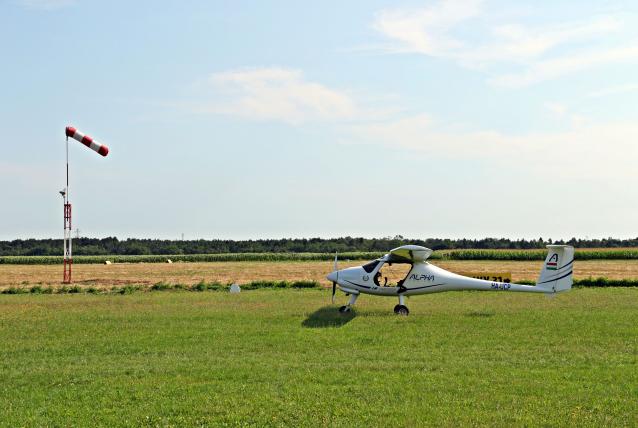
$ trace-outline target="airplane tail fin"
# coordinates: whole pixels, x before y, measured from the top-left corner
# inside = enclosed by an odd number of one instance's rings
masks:
[[[571,290],[573,279],[574,251],[573,246],[561,245],[547,245],[548,253],[538,280],[536,286],[544,289],[546,293],[554,293]]]

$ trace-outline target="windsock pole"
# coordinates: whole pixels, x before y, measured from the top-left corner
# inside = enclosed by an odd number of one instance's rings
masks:
[[[72,208],[69,199],[69,137],[74,139],[93,150],[102,156],[107,156],[109,152],[108,147],[99,143],[89,136],[84,134],[72,126],[67,126],[65,130],[66,140],[66,187],[62,193],[64,204],[64,251],[63,266],[64,268],[63,283],[70,284],[72,280],[72,265],[73,261],[72,256]]]
[[[69,200],[69,152],[68,135],[66,138],[66,186],[64,192],[64,248],[63,269],[64,267],[63,280],[63,284],[70,284],[72,280],[72,236],[71,232],[72,226],[72,209]]]

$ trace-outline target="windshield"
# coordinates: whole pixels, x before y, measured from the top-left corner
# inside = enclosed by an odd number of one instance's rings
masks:
[[[377,272],[374,278],[374,282],[379,286],[402,286],[405,280],[409,274],[413,266],[411,263],[385,263]]]
[[[376,260],[362,266],[364,270],[368,273],[371,273],[376,267],[380,262],[380,260]]]

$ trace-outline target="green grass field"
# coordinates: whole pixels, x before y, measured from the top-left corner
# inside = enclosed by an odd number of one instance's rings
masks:
[[[458,425],[632,426],[638,422],[638,288],[609,288],[601,289],[576,289],[552,299],[535,295],[504,293],[456,292],[409,298],[410,317],[397,317],[392,312],[395,300],[362,296],[353,315],[341,316],[329,304],[328,290],[254,290],[235,295],[221,292],[169,292],[122,295],[0,295],[0,426],[375,426]]]

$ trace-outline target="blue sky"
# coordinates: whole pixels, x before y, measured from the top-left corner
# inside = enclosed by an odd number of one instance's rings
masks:
[[[106,159],[71,141],[71,201],[74,206],[74,225],[86,236],[185,238],[251,238],[363,236],[551,238],[637,236],[638,193],[638,5],[628,1],[541,1],[520,2],[468,0],[431,1],[103,2],[76,0],[10,0],[0,3],[0,99],[0,177],[5,194],[0,206],[0,239],[61,236],[62,208],[58,192],[64,185],[64,126],[73,125],[111,148]]]

